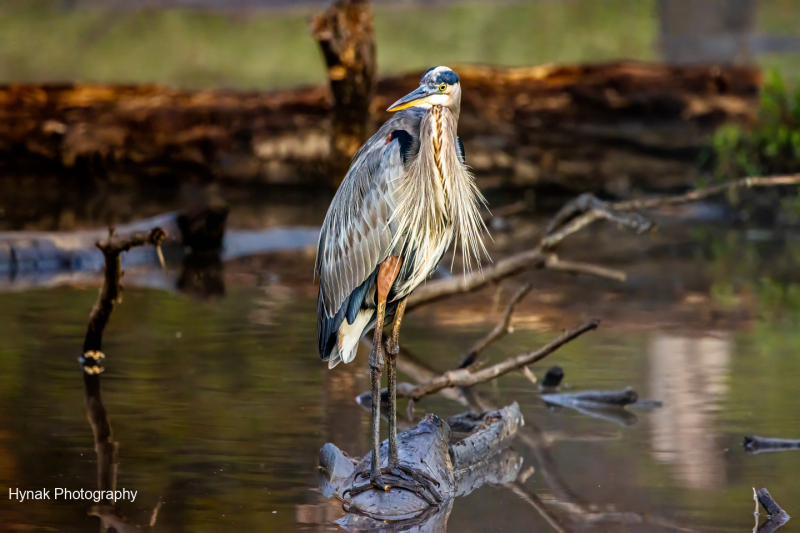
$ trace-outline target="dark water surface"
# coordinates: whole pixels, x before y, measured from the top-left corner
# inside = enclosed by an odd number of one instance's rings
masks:
[[[654,236],[631,236],[609,226],[598,226],[558,252],[565,258],[591,260],[630,272],[627,284],[537,271],[527,276],[536,286],[515,317],[513,334],[486,351],[491,362],[541,346],[561,330],[593,315],[604,319],[603,325],[532,368],[539,377],[552,363],[563,366],[570,390],[633,387],[641,396],[665,402],[654,411],[634,410],[618,423],[545,407],[535,386],[518,373],[476,388],[485,401],[500,406],[519,401],[527,426],[512,446],[524,459],[516,486],[483,486],[454,503],[448,521],[448,531],[748,531],[754,526],[752,488],[765,486],[790,515],[800,514],[800,452],[745,454],[740,445],[745,434],[799,439],[800,317],[800,245],[790,232],[672,219]],[[313,250],[237,259],[224,265],[224,295],[206,299],[173,290],[142,288],[131,281],[105,332],[102,396],[120,453],[116,487],[139,491],[134,502],[118,502],[116,512],[131,525],[148,526],[160,501],[154,531],[336,531],[341,505],[322,496],[318,487],[318,450],[331,441],[354,457],[367,453],[369,416],[353,399],[368,388],[365,350],[351,363],[329,371],[316,354]],[[88,531],[101,527],[91,501],[12,501],[5,496],[7,489],[97,489],[97,456],[84,402],[83,372],[78,363],[88,314],[97,296],[97,282],[0,293],[0,531]],[[466,348],[493,325],[518,280],[512,280],[496,298],[494,289],[428,306],[410,314],[404,324],[403,345],[417,359],[438,372],[452,367]],[[231,221],[249,229],[287,221],[254,214],[280,211],[245,207],[254,201],[234,200]],[[319,224],[321,199],[310,204],[278,202],[292,223]],[[518,248],[531,240],[536,223],[521,217],[511,234],[496,234],[497,247]],[[431,411],[445,418],[467,408],[437,395],[418,404],[417,415]],[[562,525],[550,525],[531,502],[542,504]],[[799,530],[791,521],[780,532]],[[177,279],[180,263],[169,269]]]

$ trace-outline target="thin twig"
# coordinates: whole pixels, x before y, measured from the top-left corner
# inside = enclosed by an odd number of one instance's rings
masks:
[[[419,385],[405,395],[411,400],[415,401],[449,387],[468,387],[491,380],[510,372],[516,370],[540,360],[557,350],[562,346],[586,332],[597,328],[599,324],[599,319],[592,319],[571,330],[567,331],[543,347],[533,352],[524,353],[476,372],[470,372],[469,368],[448,371],[437,377]]]
[[[605,278],[622,282],[626,281],[627,275],[624,271],[613,269],[589,263],[577,262],[561,260],[556,254],[550,254],[545,263],[545,267],[549,270],[554,270],[567,273],[580,274],[586,274],[598,277]]]
[[[609,204],[612,209],[620,211],[626,211],[646,209],[668,205],[678,205],[697,201],[735,189],[743,188],[796,185],[800,185],[800,173],[788,175],[744,178],[719,185],[698,189],[682,195],[671,196],[659,198],[630,200],[613,203]]]
[[[510,299],[499,323],[484,337],[479,340],[468,350],[461,357],[458,368],[464,368],[472,364],[477,360],[480,353],[491,344],[495,342],[509,333],[510,320],[516,305],[529,293],[532,288],[532,283],[527,283],[516,292]]]

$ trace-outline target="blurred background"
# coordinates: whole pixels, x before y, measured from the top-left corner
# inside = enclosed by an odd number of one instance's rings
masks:
[[[444,64],[460,73],[464,92],[459,132],[478,184],[489,201],[490,254],[494,262],[535,246],[550,218],[564,203],[586,191],[610,201],[667,196],[746,177],[800,172],[800,4],[795,0],[373,0],[3,0],[0,4],[0,493],[9,487],[92,489],[109,482],[139,492],[136,501],[105,507],[86,502],[12,502],[0,499],[0,530],[119,531],[331,531],[343,513],[339,502],[322,496],[317,477],[318,451],[328,441],[355,457],[367,453],[369,414],[352,400],[369,387],[365,354],[330,371],[318,359],[315,328],[316,282],[313,277],[317,232],[353,152],[387,117],[384,108],[417,85],[422,70]],[[510,296],[527,280],[535,287],[512,317],[513,332],[485,353],[489,364],[534,349],[591,315],[603,326],[548,358],[565,371],[564,390],[635,388],[641,397],[663,401],[663,408],[607,419],[545,405],[538,389],[517,372],[475,389],[495,406],[520,402],[527,431],[513,446],[524,462],[513,486],[488,484],[455,501],[446,518],[452,531],[738,531],[753,527],[752,487],[766,486],[791,516],[800,495],[798,452],[751,454],[741,448],[744,434],[799,439],[800,202],[796,185],[738,190],[686,205],[647,210],[659,230],[641,235],[599,221],[558,245],[559,257],[625,271],[625,281],[537,270],[413,311],[404,322],[404,347],[415,359],[400,370],[400,381],[418,382],[414,369],[443,373],[498,321]],[[150,247],[123,255],[125,293],[105,332],[105,372],[90,383],[77,359],[102,277],[103,258],[94,245],[113,224],[121,234],[160,225],[169,233],[163,269]],[[417,414],[455,415],[467,407],[438,394],[417,405]],[[363,98],[349,108],[336,87],[341,78]],[[322,55],[326,42],[340,38],[357,52]],[[359,17],[351,26],[332,15],[351,6]],[[107,422],[114,430],[100,443],[98,428]]]
[[[379,75],[393,75],[426,69],[432,64],[478,63],[511,66],[594,62],[624,59],[689,63],[714,62],[758,65],[765,69],[777,69],[788,80],[794,81],[800,67],[800,13],[792,0],[544,0],[483,2],[464,0],[380,0],[373,2]],[[307,24],[310,16],[328,6],[324,0],[127,0],[6,0],[0,8],[3,21],[0,54],[0,83],[73,81],[103,83],[155,83],[190,89],[231,88],[246,90],[268,90],[325,82],[325,68]]]

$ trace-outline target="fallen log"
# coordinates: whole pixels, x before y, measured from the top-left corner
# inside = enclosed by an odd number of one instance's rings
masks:
[[[800,440],[796,439],[768,438],[755,435],[744,436],[742,445],[746,453],[755,455],[761,453],[794,450],[800,449]]]
[[[622,195],[631,188],[660,189],[693,185],[698,177],[697,156],[709,144],[710,136],[721,123],[747,123],[757,114],[760,74],[755,69],[735,67],[670,66],[623,62],[591,65],[514,68],[455,66],[464,88],[459,133],[481,188],[548,186],[554,184],[572,191],[607,189]],[[120,181],[144,175],[173,178],[197,174],[234,182],[329,183],[327,172],[331,149],[331,99],[328,88],[323,86],[261,94],[214,90],[190,92],[155,86],[110,86],[75,84],[0,85],[0,161],[8,169],[45,165]],[[379,81],[372,104],[374,124],[381,123],[389,116],[383,109],[418,85],[419,72]]]
[[[441,531],[446,524],[453,498],[468,494],[485,483],[502,484],[515,481],[523,460],[517,453],[506,448],[524,422],[517,403],[505,408],[473,417],[473,432],[453,445],[449,444],[451,433],[449,424],[432,414],[427,415],[413,428],[398,435],[398,451],[401,464],[423,470],[439,483],[438,490],[444,500],[438,508],[432,507],[413,493],[394,488],[387,492],[371,490],[359,494],[344,502],[344,509],[350,513],[336,522],[347,530],[370,529],[380,527],[383,521],[391,521],[392,527],[416,525],[420,531]],[[350,459],[333,444],[328,443],[320,451],[320,483],[322,492],[326,497],[340,496],[354,484],[356,472],[369,465],[371,453],[357,461]],[[385,464],[389,441],[383,441],[381,448],[381,460]]]
[[[104,266],[104,256],[95,244],[107,237],[108,229],[67,232],[13,231],[0,233],[0,291],[18,290],[79,282],[85,283],[99,278]],[[125,235],[140,232],[153,227],[162,227],[170,237],[163,243],[169,257],[182,257],[188,247],[194,256],[203,255],[199,266],[232,260],[239,257],[270,252],[302,249],[317,243],[319,228],[311,227],[284,228],[276,227],[256,231],[244,230],[225,230],[224,217],[219,211],[210,210],[200,214],[194,213],[190,215],[173,212],[116,227],[115,232]],[[126,267],[139,266],[158,266],[160,259],[156,250],[149,247],[133,248],[125,254],[123,262]],[[175,286],[173,280],[155,279],[155,287]],[[184,261],[184,267],[198,266],[198,262]]]
[[[629,387],[625,389],[605,391],[601,390],[592,390],[573,393],[559,393],[543,394],[541,397],[547,404],[570,408],[588,416],[604,420],[624,426],[634,425],[638,420],[634,414],[624,409],[624,407],[641,404],[646,409],[662,406],[660,402],[649,400],[640,400],[636,392]]]

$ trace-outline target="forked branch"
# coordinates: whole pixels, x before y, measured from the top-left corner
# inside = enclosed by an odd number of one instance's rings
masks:
[[[585,333],[598,327],[599,320],[593,318],[577,327],[567,331],[538,350],[521,354],[486,368],[473,372],[468,368],[448,371],[441,375],[419,385],[405,394],[411,400],[409,410],[413,409],[413,402],[446,388],[455,387],[468,387],[488,381],[536,362],[546,357],[567,343]]]

